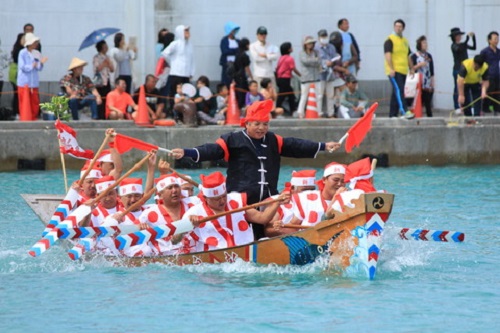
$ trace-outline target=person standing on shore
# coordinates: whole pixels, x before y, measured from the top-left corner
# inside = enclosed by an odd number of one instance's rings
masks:
[[[414,75],[413,64],[410,56],[411,52],[408,40],[402,35],[405,28],[405,22],[401,19],[397,19],[394,23],[394,31],[388,37],[384,43],[385,65],[385,74],[389,77],[392,88],[389,117],[399,117],[400,103],[405,112],[405,118],[414,118],[412,111],[406,111],[406,105],[404,95],[404,88],[407,74]]]
[[[500,49],[498,48],[499,36],[498,32],[493,31],[488,34],[488,42],[489,46],[483,49],[480,54],[488,65],[488,69],[489,85],[487,92],[490,96],[498,101],[500,98],[500,72],[499,68],[500,62]],[[492,100],[488,99],[484,99],[483,104],[483,111],[488,113],[494,111],[495,116],[500,110],[500,105],[496,102]]]
[[[416,47],[417,51],[411,55],[412,61],[414,64],[413,70],[417,73],[422,73],[422,86],[421,97],[422,105],[425,106],[426,110],[427,117],[432,117],[432,101],[434,89],[434,64],[433,59],[431,54],[427,52],[428,48],[427,40],[425,36],[422,36],[417,39],[416,43]]]
[[[25,48],[20,51],[18,61],[17,83],[18,87],[18,93],[20,116],[20,120],[24,121],[37,120],[39,113],[39,96],[38,92],[39,82],[39,72],[43,70],[44,63],[47,61],[48,57],[43,57],[37,49],[40,39],[32,33],[25,33]],[[29,114],[24,111],[29,109]]]
[[[454,91],[453,100],[455,109],[459,109],[460,107],[458,100],[457,79],[458,72],[464,60],[468,59],[468,49],[472,50],[476,50],[476,41],[474,32],[469,32],[464,42],[461,42],[462,35],[466,34],[457,27],[451,29],[450,37],[452,41],[451,49],[453,56],[454,62],[453,71],[454,87]],[[472,45],[468,45],[469,37],[472,39]]]

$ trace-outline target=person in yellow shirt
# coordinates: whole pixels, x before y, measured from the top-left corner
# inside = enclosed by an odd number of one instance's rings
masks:
[[[412,75],[414,74],[412,61],[410,56],[411,52],[408,40],[402,35],[405,28],[405,22],[401,19],[399,19],[394,22],[394,30],[392,34],[388,36],[384,44],[385,68],[385,73],[389,78],[393,89],[391,97],[389,117],[398,117],[400,109],[406,113],[405,118],[413,118],[414,116],[410,111],[406,112],[406,106],[404,95],[404,87],[408,71]]]
[[[488,69],[488,64],[486,64],[482,55],[477,55],[473,58],[467,59],[463,61],[457,77],[458,97],[458,102],[463,109],[463,111],[466,116],[480,116],[481,110],[481,100],[487,97],[487,90],[489,86]],[[473,108],[469,105],[474,101]]]

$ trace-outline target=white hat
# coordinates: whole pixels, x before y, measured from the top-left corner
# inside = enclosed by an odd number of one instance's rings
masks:
[[[97,160],[97,161],[102,162],[109,162],[113,163],[110,150],[106,150],[108,149],[104,150],[103,150]]]
[[[142,178],[126,178],[120,183],[119,192],[119,196],[123,196],[131,194],[143,194]]]
[[[36,36],[32,33],[26,33],[24,37],[25,40],[24,45],[26,47],[33,44],[34,43],[40,40],[40,38]]]
[[[97,193],[101,193],[111,186],[111,185],[115,183],[115,180],[113,176],[105,176],[95,181],[95,185],[96,187]]]
[[[333,174],[345,174],[346,170],[345,165],[334,162],[331,163],[325,166],[323,177],[327,177]]]
[[[226,193],[226,187],[225,178],[221,172],[217,171],[207,176],[200,175],[202,182],[201,190],[204,196],[211,198],[220,196]]]
[[[93,178],[98,179],[102,177],[102,174],[101,169],[97,168],[94,164],[94,166],[90,171],[86,177],[85,179],[88,179]],[[90,163],[90,161],[87,161],[83,168],[81,170],[80,177],[81,179],[87,170]]]
[[[293,171],[292,173],[292,177],[290,183],[291,185],[296,186],[315,186],[315,180],[316,170],[303,170],[299,171]]]
[[[156,184],[156,188],[158,192],[160,192],[170,185],[179,185],[178,177],[174,174],[173,173],[169,174],[166,174],[156,179],[155,178]]]

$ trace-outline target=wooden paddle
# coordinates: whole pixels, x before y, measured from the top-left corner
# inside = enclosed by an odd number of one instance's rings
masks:
[[[170,172],[174,173],[180,178],[198,188],[199,187],[199,183],[198,183],[192,179],[181,173],[180,173],[171,167],[169,163],[161,159],[160,162],[160,164],[164,164],[162,166],[162,168],[168,169]]]
[[[463,242],[465,238],[465,233],[456,231],[436,230],[416,229],[404,228],[398,229],[397,231],[400,238],[404,240],[426,241],[447,242]],[[286,224],[282,228],[301,229],[307,229],[313,226],[307,226]],[[396,228],[386,228],[390,230]]]
[[[101,145],[91,161],[87,169],[84,173],[80,179],[78,183],[80,186],[84,183],[83,182],[92,169],[100,155],[103,150],[108,143],[112,135],[111,131],[110,133],[106,132],[106,135]]]
[[[115,241],[116,248],[122,250],[131,246],[144,244],[152,240],[171,236],[191,231],[194,227],[191,221],[186,217],[168,224],[166,225],[158,226],[135,232],[131,234],[118,236]],[[199,223],[206,222],[227,215],[244,211],[261,206],[271,204],[283,200],[278,198],[279,199],[266,200],[250,205],[249,205],[232,210],[223,212],[206,217],[200,220]]]

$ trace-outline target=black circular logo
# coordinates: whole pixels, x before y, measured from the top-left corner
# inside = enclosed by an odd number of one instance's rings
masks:
[[[382,197],[377,197],[373,199],[372,204],[375,209],[381,209],[384,205],[384,201]]]

